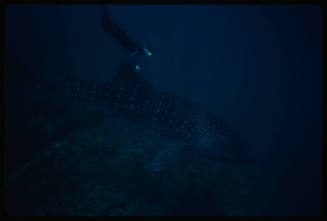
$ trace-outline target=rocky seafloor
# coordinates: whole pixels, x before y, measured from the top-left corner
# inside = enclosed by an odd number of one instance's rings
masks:
[[[252,168],[246,165],[238,165],[225,162],[216,162],[201,158],[194,154],[187,155],[164,170],[150,173],[145,168],[161,149],[165,148],[165,143],[158,133],[152,130],[122,119],[107,119],[102,122],[88,127],[77,129],[52,142],[45,148],[15,170],[5,181],[5,205],[8,213],[15,215],[249,215],[253,211],[255,203],[251,194],[258,192],[257,177]]]

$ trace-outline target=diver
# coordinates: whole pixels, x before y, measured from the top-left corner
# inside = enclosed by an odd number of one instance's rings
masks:
[[[111,16],[109,15],[107,6],[102,6],[102,26],[103,30],[118,40],[121,46],[125,49],[130,53],[130,57],[132,62],[135,63],[135,59],[134,58],[141,55],[152,56],[152,50],[149,45],[145,44],[146,45],[142,46],[131,39],[126,32],[119,27],[113,20]],[[140,69],[139,65],[135,64],[135,68],[139,71]]]

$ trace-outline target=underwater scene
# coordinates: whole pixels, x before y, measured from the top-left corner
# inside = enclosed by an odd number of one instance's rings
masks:
[[[156,5],[46,4],[6,5],[5,12],[4,88],[4,191],[3,198],[5,214],[12,216],[267,216],[320,216],[322,207],[322,9],[317,5],[268,5],[204,4]]]

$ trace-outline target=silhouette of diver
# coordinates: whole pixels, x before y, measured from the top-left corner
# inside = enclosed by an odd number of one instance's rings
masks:
[[[108,8],[106,6],[102,6],[102,26],[103,30],[118,40],[121,46],[125,49],[130,53],[130,58],[132,59],[137,56],[142,55],[151,56],[152,54],[152,50],[151,50],[149,45],[146,45],[142,46],[134,41],[128,36],[127,32],[123,30],[114,22],[112,17],[110,16],[108,12]]]

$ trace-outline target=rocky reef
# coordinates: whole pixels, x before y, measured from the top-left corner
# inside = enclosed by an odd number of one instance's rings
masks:
[[[53,142],[20,167],[5,180],[5,202],[6,210],[9,214],[20,215],[243,215],[248,212],[249,190],[253,183],[248,168],[244,166],[212,161],[200,158],[195,154],[188,154],[166,169],[158,172],[147,173],[146,166],[165,146],[160,137],[156,132],[122,119],[107,119],[101,123],[89,127],[78,129]]]

